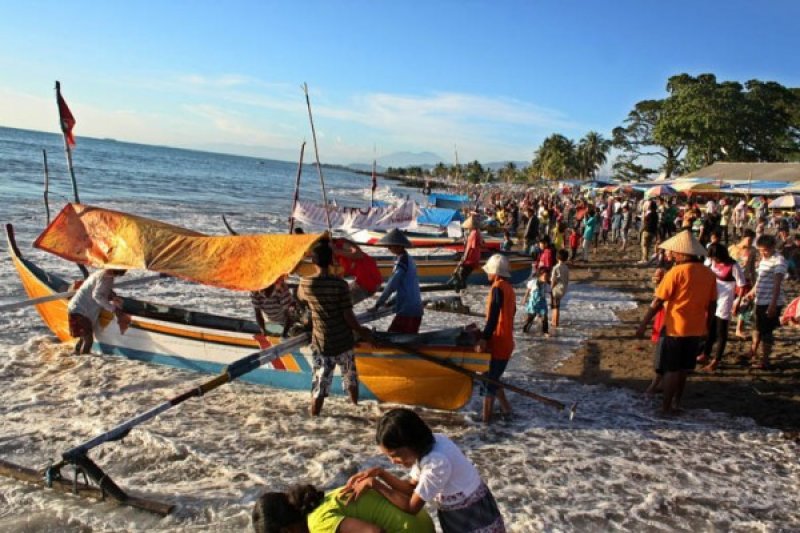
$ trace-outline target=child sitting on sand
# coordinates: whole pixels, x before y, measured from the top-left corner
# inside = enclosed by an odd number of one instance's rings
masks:
[[[410,469],[410,480],[401,479],[381,468],[375,467],[352,476],[344,489],[351,494],[351,500],[358,500],[367,489],[374,489],[402,511],[413,514],[420,512],[426,502],[435,504],[442,533],[505,532],[505,525],[494,498],[475,467],[449,438],[442,434],[434,434],[429,427],[415,412],[408,409],[398,408],[389,411],[380,418],[375,438],[381,450],[393,463]]]
[[[522,328],[523,332],[527,333],[538,315],[542,318],[542,332],[544,336],[549,336],[548,331],[547,303],[546,296],[550,289],[549,282],[550,271],[546,269],[540,269],[537,274],[537,277],[528,281],[526,292],[523,298],[523,302],[527,315],[526,321]]]
[[[269,492],[262,494],[256,502],[252,514],[253,528],[256,533],[270,533],[276,531],[291,531],[315,533],[331,533],[353,531],[400,533],[409,532],[434,533],[434,525],[429,515],[424,509],[414,515],[400,510],[375,491],[366,490],[357,501],[346,503],[342,493],[344,489],[339,488],[325,494],[311,485],[294,486],[287,492]]]

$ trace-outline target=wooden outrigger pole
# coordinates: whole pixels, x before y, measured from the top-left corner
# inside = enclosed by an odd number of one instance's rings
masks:
[[[54,481],[62,479],[61,469],[68,465],[73,465],[86,477],[94,482],[102,494],[108,494],[122,504],[132,504],[132,498],[121,488],[88,456],[88,452],[101,444],[123,439],[135,427],[147,421],[193,397],[199,397],[256,369],[278,358],[288,352],[299,348],[310,342],[310,333],[303,333],[281,343],[253,353],[239,359],[228,365],[223,373],[188,390],[120,424],[108,431],[64,452],[61,461],[50,466],[44,472],[45,485],[52,486]],[[391,308],[385,307],[374,312],[370,311],[356,315],[359,322],[367,322],[392,314]]]
[[[324,207],[326,215],[326,219],[329,233],[332,229],[325,185],[318,150],[318,146],[313,119],[308,91],[308,87],[305,82],[303,85],[303,90],[305,95],[314,144],[316,163],[320,180]]]

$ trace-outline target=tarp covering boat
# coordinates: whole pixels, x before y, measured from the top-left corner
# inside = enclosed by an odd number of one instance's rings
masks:
[[[463,195],[457,195],[441,193],[433,193],[428,196],[428,200],[431,205],[441,208],[460,209],[470,203],[470,197]]]
[[[356,208],[331,205],[327,208],[330,218],[330,223],[332,228],[349,230],[354,229],[363,229],[386,230],[397,228],[405,228],[415,223],[419,208],[415,201],[405,201],[399,204],[379,207]],[[306,201],[298,201],[292,215],[296,222],[304,226],[315,228],[327,228],[328,221],[325,206]]]
[[[235,290],[253,291],[272,285],[279,276],[293,271],[311,247],[323,234],[289,235],[263,234],[227,236],[209,236],[198,232],[135,215],[79,204],[68,204],[36,240],[34,246],[71,261],[99,268],[144,269],[185,279],[202,284]]]
[[[453,221],[464,221],[460,211],[454,209],[430,207],[421,209],[419,216],[417,218],[417,224],[422,225],[431,225],[435,226],[446,227]]]

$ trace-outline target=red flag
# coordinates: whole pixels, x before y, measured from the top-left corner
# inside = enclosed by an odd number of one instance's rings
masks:
[[[70,110],[62,96],[61,97],[60,89],[57,89],[57,101],[59,112],[61,128],[67,142],[71,146],[75,146],[76,144],[72,131],[76,123],[76,122]]]

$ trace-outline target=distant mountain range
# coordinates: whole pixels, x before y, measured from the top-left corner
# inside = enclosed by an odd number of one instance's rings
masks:
[[[431,152],[422,152],[418,153],[410,152],[397,152],[377,158],[377,172],[384,172],[388,167],[398,167],[402,168],[414,166],[418,166],[426,170],[431,169],[441,162],[448,166],[453,163],[444,160],[441,156]],[[345,166],[349,168],[362,171],[372,171],[372,163],[352,163]],[[497,170],[506,166],[509,161],[494,161],[496,162],[482,163],[484,167]],[[529,167],[530,161],[512,161],[519,168]],[[462,165],[467,162],[461,162]]]

